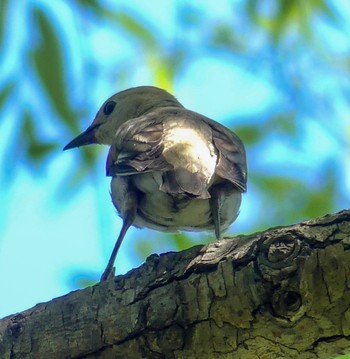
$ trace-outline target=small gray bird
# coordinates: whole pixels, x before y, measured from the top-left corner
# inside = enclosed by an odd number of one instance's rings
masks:
[[[237,218],[241,202],[241,194],[246,191],[247,172],[245,150],[243,144],[237,135],[222,125],[198,113],[185,109],[174,96],[159,88],[150,86],[141,86],[122,91],[109,98],[102,106],[91,125],[82,133],[65,146],[64,150],[90,144],[103,144],[110,145],[106,166],[106,174],[111,177],[111,193],[112,201],[123,221],[122,228],[101,281],[108,279],[114,273],[113,268],[116,256],[125,235],[130,226],[145,227],[164,232],[214,230],[217,239],[221,238],[222,233]]]

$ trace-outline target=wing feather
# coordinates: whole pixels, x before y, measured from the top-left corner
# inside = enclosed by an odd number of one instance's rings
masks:
[[[212,128],[212,137],[213,143],[218,152],[218,160],[215,173],[221,177],[228,180],[235,185],[242,191],[245,192],[247,188],[246,186],[247,180],[247,166],[245,149],[243,144],[237,135],[222,125],[208,118],[204,117],[204,121]]]
[[[107,176],[122,175],[130,175],[143,172],[158,171],[164,171],[172,169],[168,162],[162,157],[163,147],[162,141],[163,131],[163,124],[161,119],[158,119],[153,116],[144,116],[139,118],[133,119],[126,122],[119,128],[115,136],[116,140],[109,150],[106,166],[106,170]]]
[[[177,116],[202,121],[210,127],[212,134],[212,142],[218,153],[218,159],[215,172],[218,176],[229,181],[239,188],[242,192],[246,192],[247,174],[246,156],[243,144],[237,135],[222,125],[206,117],[192,111],[181,109],[173,110],[169,109],[162,112],[154,113],[126,121],[118,130],[115,137],[116,141],[111,147],[107,158],[106,171],[108,176],[123,175],[129,175],[157,171],[167,172],[174,169],[172,165],[166,161],[162,154],[164,149],[163,140],[164,129],[163,122],[172,118],[174,121]],[[186,190],[182,189],[181,182],[178,189],[171,185],[172,181],[167,181],[166,175],[164,178],[163,190],[171,192],[172,191],[179,192],[183,191],[197,194],[198,191],[194,188],[187,189],[189,181],[185,183]],[[174,187],[172,190],[166,188],[167,186]]]

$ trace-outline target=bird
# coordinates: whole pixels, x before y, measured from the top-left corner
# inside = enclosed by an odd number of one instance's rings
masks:
[[[239,213],[242,195],[247,189],[247,164],[245,148],[240,138],[225,126],[203,115],[185,108],[172,94],[160,88],[152,86],[139,86],[120,91],[105,101],[89,127],[65,146],[64,150],[92,144],[101,144],[110,146],[106,162],[106,175],[111,177],[110,191],[112,202],[123,222],[120,232],[105,270],[99,280],[104,281],[114,276],[114,263],[119,249],[130,226],[141,228],[145,227],[162,232],[195,231],[214,231],[216,239],[221,239],[223,233],[235,220]]]

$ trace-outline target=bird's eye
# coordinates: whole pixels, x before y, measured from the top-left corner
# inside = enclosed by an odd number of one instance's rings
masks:
[[[110,115],[113,111],[115,107],[116,103],[115,101],[109,101],[104,105],[103,112],[106,115]]]

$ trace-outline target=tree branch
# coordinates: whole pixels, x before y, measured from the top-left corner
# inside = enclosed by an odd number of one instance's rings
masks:
[[[275,228],[251,235],[224,239],[205,246],[197,246],[181,252],[150,256],[144,265],[124,275],[36,306],[23,312],[0,320],[0,358],[7,359],[46,358],[215,358],[330,358],[350,351],[350,210],[287,227]]]

